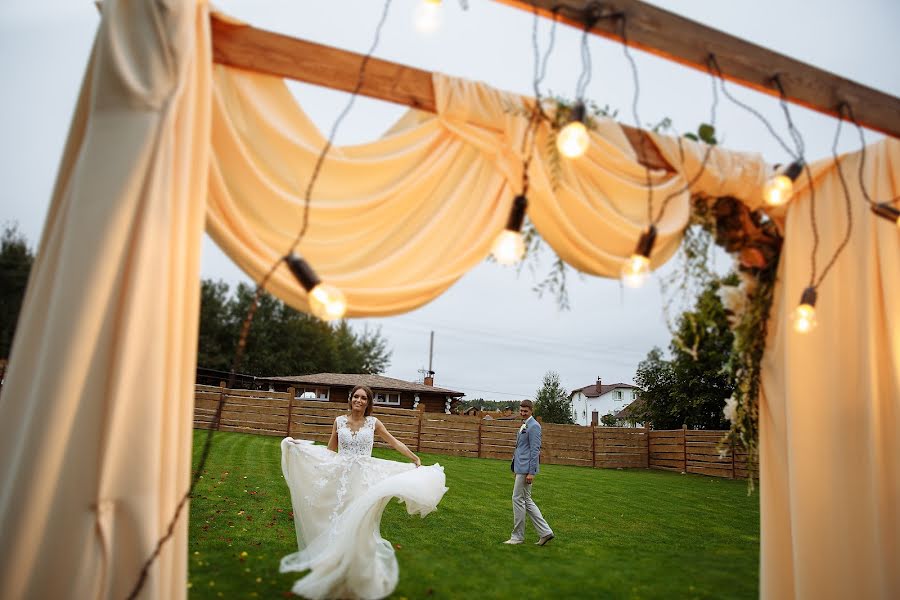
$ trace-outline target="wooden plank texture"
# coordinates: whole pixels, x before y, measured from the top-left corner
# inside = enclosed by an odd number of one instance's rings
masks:
[[[728,34],[638,0],[603,0],[602,5],[604,14],[620,13],[625,16],[629,45],[660,57],[706,73],[708,56],[714,53],[725,79],[777,98],[777,90],[773,84],[773,77],[777,74],[790,101],[833,117],[837,117],[842,101],[850,105],[862,125],[900,139],[900,99]],[[545,17],[552,18],[553,9],[558,8],[559,21],[583,30],[585,8],[591,4],[592,0],[495,0],[502,3],[531,12],[534,6]],[[606,18],[597,21],[590,32],[621,43],[622,19]],[[820,45],[832,44],[832,40],[817,40]],[[773,14],[769,17],[776,20],[779,15]]]

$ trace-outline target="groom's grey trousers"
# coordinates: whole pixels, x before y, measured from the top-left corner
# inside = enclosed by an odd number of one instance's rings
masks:
[[[540,538],[549,535],[553,532],[542,516],[540,510],[531,497],[532,485],[525,482],[526,474],[516,474],[515,483],[512,498],[513,506],[514,526],[511,538],[517,540],[524,540],[525,528],[525,519],[527,513]]]

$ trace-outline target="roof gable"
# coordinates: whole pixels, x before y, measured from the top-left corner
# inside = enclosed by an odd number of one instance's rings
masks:
[[[629,389],[640,390],[640,387],[625,383],[616,383],[612,384],[601,384],[599,392],[595,383],[576,389],[571,392],[570,397],[578,393],[583,393],[586,397],[591,398],[598,397],[616,389]]]

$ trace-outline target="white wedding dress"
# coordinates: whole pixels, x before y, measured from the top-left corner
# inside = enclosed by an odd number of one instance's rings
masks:
[[[386,597],[395,589],[398,579],[398,566],[392,544],[380,536],[380,523],[382,512],[390,499],[395,496],[405,503],[408,513],[424,516],[434,510],[446,491],[444,470],[439,464],[417,468],[412,464],[379,459],[371,456],[376,419],[370,415],[358,431],[351,431],[346,415],[336,418],[339,452],[335,453],[310,441],[285,438],[282,442],[282,469],[291,494],[299,551],[284,557],[281,562],[280,572],[311,570],[308,574],[296,582],[292,589],[293,593],[312,599],[339,598],[373,599]]]

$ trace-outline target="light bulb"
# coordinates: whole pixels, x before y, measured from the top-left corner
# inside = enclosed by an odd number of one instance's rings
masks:
[[[346,311],[347,305],[345,296],[341,290],[329,284],[324,283],[320,283],[312,289],[308,296],[308,300],[311,311],[317,317],[325,321],[329,321],[339,319],[343,317]]]
[[[764,196],[766,203],[770,206],[779,206],[785,204],[791,197],[793,193],[793,183],[790,178],[782,174],[779,174],[769,179],[766,183],[764,189]]]
[[[889,203],[876,203],[871,206],[871,210],[877,215],[889,221],[894,221],[898,228],[900,228],[900,210]]]
[[[560,153],[569,158],[576,158],[582,156],[586,151],[590,143],[589,135],[585,126],[581,121],[574,121],[569,123],[558,133],[556,141],[557,147]]]
[[[497,262],[502,265],[511,265],[521,261],[525,253],[525,243],[522,234],[518,231],[504,229],[497,237],[493,244],[491,252]]]
[[[816,318],[816,312],[814,306],[807,304],[800,304],[793,312],[791,318],[794,330],[799,333],[807,333],[816,327],[817,323]]]
[[[441,0],[421,0],[418,4],[415,11],[414,22],[415,28],[419,33],[428,34],[435,32],[440,26],[441,20]]]
[[[798,178],[804,167],[803,160],[796,160],[789,165],[783,172],[773,176],[766,183],[763,190],[765,202],[770,206],[779,206],[788,202],[793,194],[793,183]]]
[[[640,254],[633,254],[625,263],[621,270],[621,278],[624,285],[631,288],[638,288],[642,286],[648,278],[650,271],[650,262],[649,258]]]
[[[799,306],[795,309],[791,315],[791,320],[795,331],[803,334],[807,333],[816,327],[817,323],[816,318],[815,304],[817,299],[817,292],[814,286],[805,288],[802,294]]]

